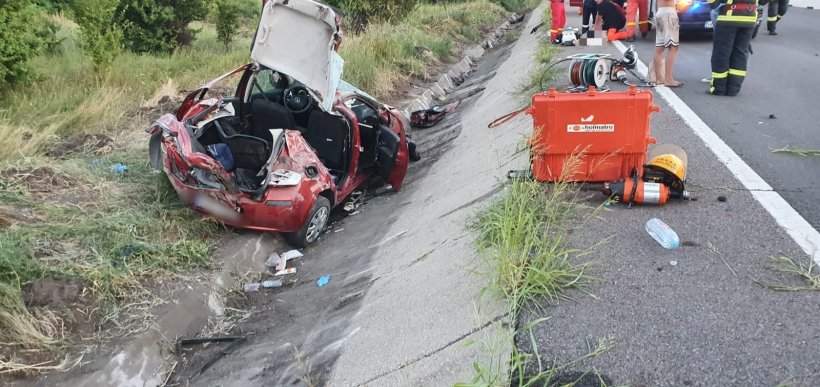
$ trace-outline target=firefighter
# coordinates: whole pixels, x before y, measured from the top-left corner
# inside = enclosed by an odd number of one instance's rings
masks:
[[[639,25],[642,37],[646,37],[649,31],[648,10],[648,0],[628,0],[626,4],[626,32],[631,35],[630,39],[635,38],[635,30],[636,24]]]
[[[713,9],[723,4],[719,12],[714,29],[714,38],[712,55],[711,59],[712,77],[709,93],[715,95],[736,96],[740,91],[742,83],[746,76],[748,56],[750,52],[750,44],[757,19],[757,6],[758,0],[709,0]]]
[[[778,22],[786,13],[789,6],[789,0],[769,0],[768,5],[768,12],[767,27],[769,35],[779,35],[776,31],[776,26]]]
[[[626,20],[622,3],[617,0],[596,0],[598,19],[602,20],[602,27],[609,41],[624,40],[628,39],[630,36],[629,32],[623,30],[626,24]]]
[[[566,21],[564,2],[564,0],[551,0],[551,13],[552,17],[550,33],[550,40],[554,43],[560,43],[560,37],[564,28]]]
[[[597,13],[597,5],[594,0],[584,0],[583,5],[582,21],[582,25],[581,34],[586,34],[588,38],[594,38],[594,25],[596,21]]]

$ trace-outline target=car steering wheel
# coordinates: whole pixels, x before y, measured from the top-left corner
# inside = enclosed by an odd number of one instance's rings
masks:
[[[284,104],[292,113],[297,114],[303,113],[309,110],[312,105],[312,98],[307,88],[303,86],[294,86],[284,90]]]

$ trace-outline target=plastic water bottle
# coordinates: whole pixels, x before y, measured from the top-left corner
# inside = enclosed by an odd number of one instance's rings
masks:
[[[116,174],[124,174],[128,172],[128,168],[127,165],[120,163],[115,163],[111,168],[112,172]]]
[[[646,222],[645,228],[648,234],[663,247],[666,249],[677,249],[680,245],[680,239],[676,232],[669,226],[658,218],[653,218]]]

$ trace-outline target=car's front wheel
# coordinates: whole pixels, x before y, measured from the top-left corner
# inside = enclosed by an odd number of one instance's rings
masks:
[[[325,197],[319,196],[315,202],[305,223],[298,232],[290,233],[284,233],[285,239],[292,245],[296,247],[303,248],[317,241],[327,226],[330,217],[331,207],[329,200]]]

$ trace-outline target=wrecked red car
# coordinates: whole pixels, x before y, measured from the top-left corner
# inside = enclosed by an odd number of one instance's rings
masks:
[[[291,244],[303,247],[316,241],[326,227],[332,208],[344,202],[350,194],[376,178],[395,189],[400,190],[408,168],[409,158],[408,140],[405,132],[408,122],[400,113],[341,80],[343,62],[337,51],[341,39],[340,20],[330,7],[308,0],[276,0],[265,3],[251,53],[252,62],[214,80],[188,95],[174,114],[166,114],[151,125],[149,147],[151,164],[165,173],[181,199],[198,211],[235,227],[283,233]],[[233,95],[205,98],[216,84],[230,77],[239,78]]]

